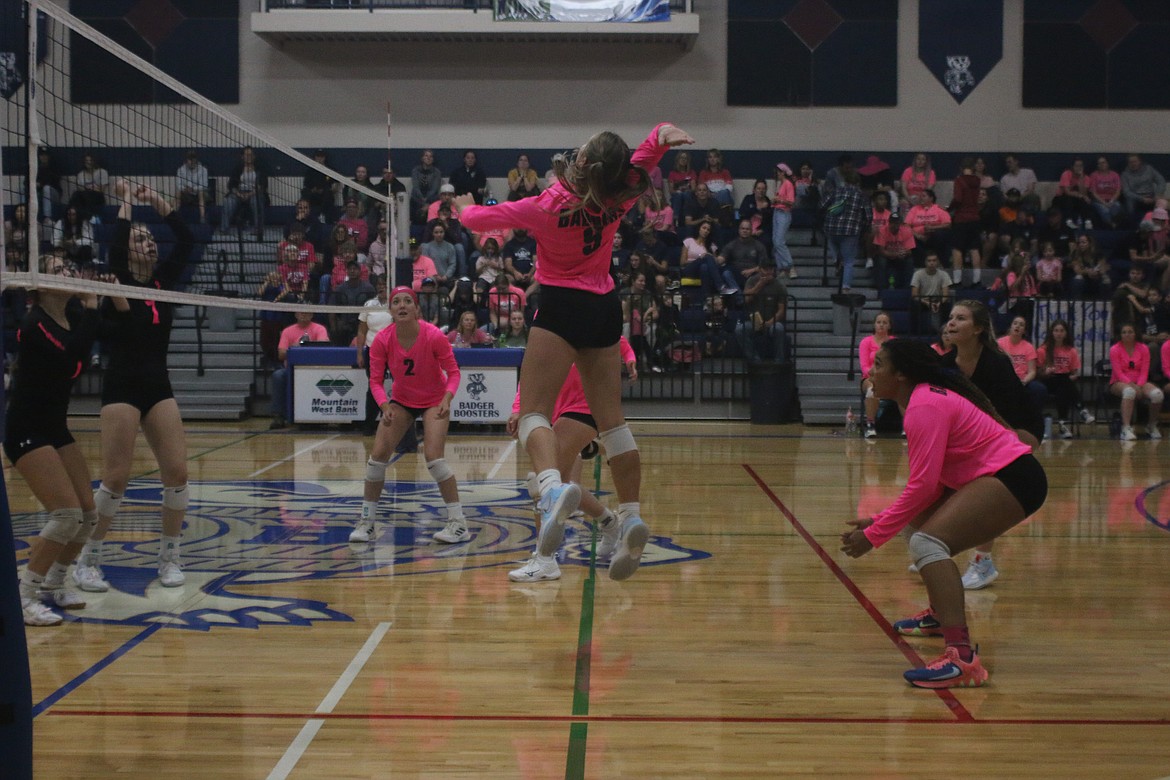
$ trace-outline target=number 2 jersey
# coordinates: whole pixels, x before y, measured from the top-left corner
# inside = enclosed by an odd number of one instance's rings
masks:
[[[391,400],[403,406],[415,409],[424,409],[437,406],[447,392],[455,394],[459,388],[460,373],[452,348],[445,335],[436,326],[420,320],[418,337],[409,350],[403,349],[397,337],[397,324],[392,325],[379,332],[369,350],[370,377],[382,377],[388,369],[393,379],[391,396],[388,400],[382,382],[372,381],[371,393],[379,406]]]
[[[535,279],[543,285],[579,289],[598,294],[606,294],[615,287],[610,271],[613,238],[624,215],[635,202],[636,198],[614,206],[599,214],[583,210],[571,210],[581,200],[557,181],[537,197],[490,206],[468,206],[460,212],[460,221],[469,229],[478,232],[496,229],[527,228],[538,244]],[[658,143],[661,124],[654,128],[631,157],[631,164],[649,171],[657,166],[668,146]]]

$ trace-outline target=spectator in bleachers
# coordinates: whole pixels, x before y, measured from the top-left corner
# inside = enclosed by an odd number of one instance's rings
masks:
[[[629,249],[624,248],[625,241],[620,231],[615,234],[611,255],[610,274],[616,279],[620,272],[624,269],[628,268],[631,253]]]
[[[376,290],[367,278],[363,280],[362,267],[356,260],[349,260],[346,265],[344,282],[333,286],[328,304],[336,306],[362,306],[368,301],[376,296]],[[331,341],[337,346],[349,346],[354,341],[358,328],[358,314],[344,314],[332,312],[329,315],[329,328]]]
[[[354,344],[356,348],[355,361],[357,366],[365,369],[368,383],[365,401],[365,417],[363,425],[363,435],[369,436],[376,433],[377,420],[380,410],[371,392],[372,382],[385,382],[386,375],[372,379],[370,371],[369,351],[378,333],[393,323],[393,316],[389,311],[389,300],[386,279],[380,278],[374,282],[376,295],[364,304],[365,309],[358,315],[358,328]]]
[[[887,202],[893,208],[897,208],[899,203],[894,176],[890,166],[877,155],[868,155],[865,164],[858,168],[861,190],[872,198],[880,192],[886,194]]]
[[[927,249],[932,249],[939,253],[940,258],[948,256],[950,252],[950,238],[951,214],[937,204],[934,189],[923,189],[917,196],[918,204],[912,207],[904,216],[904,222],[912,231],[916,244],[916,258],[920,262]],[[957,285],[962,283],[962,272],[961,268],[952,270],[952,282]]]
[[[75,205],[69,205],[66,209],[62,219],[57,221],[52,232],[52,243],[54,247],[63,249],[67,258],[78,267],[94,261],[94,229],[91,221],[83,218]]]
[[[299,260],[306,268],[310,268],[317,264],[318,260],[315,248],[306,238],[302,227],[298,223],[290,227],[288,237],[278,245],[277,258],[283,260],[285,248],[289,246],[295,247],[298,253]]]
[[[990,196],[990,190],[981,187],[978,198],[981,236],[982,240],[981,254],[985,267],[993,266],[1001,256],[999,238],[999,220],[998,207]]]
[[[684,228],[682,232],[683,238],[694,236],[700,223],[707,220],[718,226],[722,213],[719,203],[712,195],[707,185],[701,182],[696,184],[692,197],[688,199],[683,214]]]
[[[924,204],[922,194],[928,190],[933,190],[937,181],[937,176],[933,170],[929,156],[924,153],[917,153],[911,165],[905,168],[898,183],[898,188],[901,199],[905,201],[907,209]]]
[[[250,213],[256,238],[262,238],[265,219],[265,211],[268,187],[268,174],[265,165],[260,161],[252,147],[246,146],[242,149],[240,161],[233,169],[228,181],[227,190],[222,206],[220,231],[226,233],[235,218],[245,211]]]
[[[261,310],[259,314],[260,323],[259,334],[259,344],[265,368],[275,368],[280,366],[278,355],[278,347],[281,333],[292,318],[284,311]],[[292,302],[301,300],[296,294],[286,286],[278,269],[268,273],[265,280],[259,287],[258,298],[265,302]]]
[[[951,250],[952,280],[957,270],[961,284],[964,262],[969,259],[972,269],[973,283],[981,283],[981,272],[983,267],[982,248],[982,232],[979,201],[981,190],[979,177],[974,174],[974,160],[970,157],[965,157],[960,161],[959,174],[954,181],[953,195],[950,207],[952,221],[951,228]]]
[[[726,306],[722,297],[716,296],[707,300],[704,305],[704,315],[706,331],[703,337],[703,355],[709,358],[720,357],[724,354],[728,340],[728,335],[726,327],[728,321]]]
[[[1155,350],[1170,339],[1170,300],[1167,300],[1165,293],[1156,286],[1151,286],[1147,293],[1147,311],[1145,319],[1145,327],[1141,338]],[[1162,365],[1163,371],[1170,370],[1170,366]]]
[[[523,311],[514,309],[509,315],[507,327],[496,334],[496,346],[503,348],[526,348],[529,329]]]
[[[296,202],[294,209],[294,218],[286,224],[283,233],[286,239],[296,227],[304,234],[304,239],[310,243],[319,255],[326,250],[329,238],[326,226],[312,212],[312,206],[309,200],[302,198]]]
[[[1076,231],[1067,224],[1062,218],[1063,214],[1059,208],[1053,206],[1047,210],[1045,222],[1036,230],[1036,240],[1039,247],[1048,242],[1052,243],[1058,256],[1063,258],[1070,254],[1075,243]]]
[[[1052,206],[1060,211],[1062,219],[1071,229],[1081,229],[1087,220],[1091,224],[1093,214],[1091,188],[1091,175],[1085,172],[1083,158],[1075,157],[1072,162],[1071,167],[1062,172]]]
[[[41,199],[39,206],[43,224],[48,225],[52,223],[56,208],[61,203],[62,195],[61,174],[54,160],[48,147],[40,146],[38,150],[36,185],[37,193]]]
[[[1031,263],[1031,253],[1022,239],[1016,239],[1010,248],[1007,262],[996,279],[991,289],[1000,293],[1006,300],[1007,310],[1014,314],[1023,314],[1030,317],[1033,309],[1032,299],[1036,296],[1037,288],[1034,272]]]
[[[1033,213],[1038,213],[1042,207],[1039,196],[1036,190],[1038,182],[1033,169],[1020,167],[1018,155],[1013,154],[1005,155],[1004,164],[1007,172],[1000,179],[1001,190],[1005,193],[1012,189],[1018,190],[1023,208]]]
[[[365,255],[368,251],[370,240],[368,223],[361,214],[359,201],[352,196],[346,199],[344,215],[338,220],[337,226],[345,229],[348,240],[354,243],[359,255]]]
[[[458,254],[454,245],[446,240],[446,227],[440,223],[431,224],[429,240],[421,246],[421,253],[433,261],[435,268],[435,273],[431,274],[441,288],[450,290],[459,276]]]
[[[496,278],[494,286],[487,293],[486,302],[489,313],[489,325],[498,330],[506,328],[509,317],[513,311],[523,312],[527,304],[527,297],[522,289],[512,286],[509,277],[505,274],[501,274]]]
[[[1110,170],[1108,159],[1103,155],[1097,158],[1096,169],[1090,176],[1090,193],[1092,200],[1092,205],[1101,226],[1110,229],[1115,229],[1117,221],[1122,214],[1122,205],[1121,201],[1122,189],[1120,176],[1114,171]],[[1085,229],[1092,229],[1092,223],[1085,223]]]
[[[938,339],[931,344],[932,349],[941,356],[946,354],[954,349],[947,327],[945,322],[940,329]]]
[[[356,201],[358,208],[357,215],[364,220],[372,208],[377,208],[380,204],[362,190],[352,186],[346,185],[342,191],[342,202],[348,207],[350,201]],[[355,173],[350,181],[354,184],[359,185],[364,188],[373,189],[373,183],[369,176],[367,166],[360,164],[355,167]]]
[[[439,199],[442,178],[441,173],[434,164],[434,152],[430,149],[424,149],[420,157],[420,163],[412,169],[411,179],[410,209],[412,224],[423,225],[432,217],[428,214],[430,205]]]
[[[838,165],[827,172],[820,186],[821,208],[828,198],[832,198],[838,189],[842,188],[849,173],[856,173],[852,155],[846,153],[838,156]],[[861,186],[859,176],[857,186]]]
[[[1083,233],[1078,235],[1069,256],[1069,265],[1073,275],[1070,281],[1070,293],[1075,298],[1091,297],[1099,299],[1107,296],[1112,286],[1109,264],[1105,258],[1098,253],[1094,236]]]
[[[1051,241],[1041,243],[1041,253],[1035,264],[1035,271],[1037,283],[1037,295],[1041,297],[1051,297],[1064,298],[1063,276],[1064,270],[1063,260],[1057,254],[1056,247]]]
[[[848,293],[851,289],[855,262],[858,256],[860,237],[868,227],[871,216],[871,208],[858,187],[859,176],[851,168],[852,163],[850,157],[847,162],[848,168],[841,184],[827,190],[822,199],[822,206],[825,210],[824,229],[830,257],[834,259],[841,271],[841,290]]]
[[[197,209],[200,223],[206,222],[206,204],[208,199],[210,182],[208,169],[198,160],[198,153],[193,149],[189,149],[186,153],[184,162],[178,169],[176,173],[176,184],[177,196],[175,208]]]
[[[305,200],[309,205],[314,215],[320,215],[327,221],[331,221],[335,215],[335,197],[340,188],[340,184],[335,180],[324,173],[312,168],[307,168],[302,181],[301,199]],[[320,165],[327,166],[327,155],[324,149],[316,149],[313,154],[314,161]]]
[[[1006,192],[1004,201],[998,210],[999,218],[998,231],[1001,250],[1008,247],[1017,240],[1026,242],[1030,249],[1033,237],[1032,232],[1033,224],[1028,210],[1024,208],[1020,191],[1013,188]]]
[[[724,246],[718,253],[726,267],[731,270],[736,285],[742,289],[750,277],[758,272],[762,265],[775,265],[769,258],[767,247],[753,235],[752,222],[746,218],[740,218],[737,238]]]
[[[1028,322],[1024,317],[1016,315],[1012,320],[1006,334],[997,340],[998,345],[1011,360],[1014,371],[1037,409],[1042,409],[1047,395],[1047,387],[1037,379],[1037,352],[1033,345],[1025,337],[1029,329]]]
[[[530,165],[529,156],[522,152],[517,159],[516,167],[509,171],[507,182],[509,191],[507,200],[513,201],[538,195],[540,191],[538,174]]]
[[[736,337],[744,358],[750,362],[763,361],[783,361],[787,358],[785,328],[787,304],[787,289],[773,265],[764,265],[749,281],[744,291],[746,318],[736,325]]]
[[[1122,426],[1120,437],[1121,441],[1133,441],[1137,438],[1132,426],[1135,407],[1138,400],[1146,401],[1149,408],[1147,432],[1152,440],[1162,439],[1158,426],[1158,417],[1165,394],[1157,385],[1149,381],[1150,351],[1145,344],[1137,340],[1136,329],[1132,323],[1126,322],[1120,326],[1119,340],[1110,349],[1111,372],[1109,390],[1111,394],[1121,399],[1120,406]]]
[[[285,416],[287,407],[289,370],[287,366],[287,354],[289,349],[295,346],[330,341],[326,327],[313,321],[313,311],[305,310],[295,312],[295,322],[282,331],[278,342],[277,357],[282,367],[273,372],[270,384],[272,421],[269,427],[272,430],[289,427]]]
[[[916,270],[910,282],[911,296],[915,306],[916,321],[915,327],[917,333],[936,333],[946,322],[949,317],[953,297],[951,280],[949,276],[940,270],[940,259],[936,251],[931,250],[926,252],[924,268]]]
[[[1002,195],[998,181],[987,173],[986,162],[983,157],[976,157],[974,161],[973,172],[980,180],[980,188],[988,192],[989,197],[996,202]]]
[[[537,258],[537,243],[529,234],[528,229],[514,229],[512,238],[501,248],[501,254],[505,263],[505,269],[513,284],[525,291],[527,295],[531,295],[535,290],[537,284],[534,277],[534,271]]]
[[[466,150],[463,156],[463,164],[450,173],[448,179],[449,183],[453,185],[455,197],[465,194],[471,194],[478,205],[482,205],[487,187],[487,177],[478,164],[476,153],[471,150]]]
[[[452,214],[458,214],[458,207],[454,202],[455,192],[455,188],[453,184],[448,183],[441,185],[439,192],[439,196],[437,200],[429,204],[426,211],[426,218],[425,223],[428,224],[439,217],[439,212],[441,208],[446,207],[450,209]]]
[[[376,285],[378,281],[386,279],[390,273],[391,267],[388,260],[393,254],[389,246],[388,224],[384,218],[377,223],[377,233],[369,248],[367,264],[370,270],[371,281]]]
[[[98,164],[96,157],[92,152],[86,152],[83,157],[83,166],[76,176],[76,184],[77,188],[69,202],[78,207],[79,212],[87,219],[100,216],[101,211],[106,203],[110,180],[108,172]]]
[[[683,217],[686,204],[690,199],[697,182],[697,173],[691,166],[690,153],[684,150],[675,153],[673,168],[667,177],[670,190],[670,204],[677,219],[681,221]]]
[[[698,174],[698,182],[706,184],[711,194],[724,210],[730,213],[734,206],[733,186],[734,182],[731,172],[725,167],[723,154],[719,149],[711,148],[706,152],[706,165]]]
[[[652,364],[652,355],[657,339],[658,298],[648,286],[648,275],[642,270],[631,270],[629,287],[622,290],[620,294],[623,310],[623,334],[629,341],[639,359],[639,369],[645,369]]]
[[[639,200],[636,209],[641,218],[641,226],[638,233],[650,227],[664,243],[668,241],[678,244],[680,240],[677,235],[676,220],[673,208],[665,202],[660,190],[651,188],[647,190]]]
[[[1079,353],[1074,344],[1070,326],[1064,319],[1057,319],[1050,322],[1044,341],[1037,351],[1037,364],[1038,376],[1049,394],[1053,395],[1056,401],[1060,436],[1065,439],[1072,438],[1072,432],[1068,425],[1071,411],[1075,409],[1083,423],[1090,424],[1096,420],[1083,406],[1077,383],[1080,375],[1081,361]]]
[[[29,235],[28,212],[27,204],[19,203],[13,209],[12,216],[4,221],[4,234],[8,266],[12,266],[14,258],[21,270],[28,270],[28,247]]]
[[[484,242],[483,249],[478,255],[475,261],[476,287],[481,297],[486,295],[487,291],[495,285],[498,277],[505,275],[504,262],[497,243],[493,237]]]
[[[792,181],[792,169],[786,164],[782,162],[776,165],[776,185],[773,202],[772,245],[772,256],[780,276],[796,279],[797,273],[793,264],[793,257],[787,245],[787,235],[792,223],[792,211],[796,202],[795,187]]]
[[[295,242],[290,241],[281,244],[278,256],[277,272],[282,288],[299,296],[304,296],[307,290],[310,271],[313,265],[308,262],[308,258],[303,255]]]
[[[1139,154],[1130,154],[1127,158],[1127,165],[1120,175],[1124,199],[1131,218],[1135,222],[1142,220],[1145,214],[1155,207],[1156,200],[1165,196],[1166,180],[1156,169],[1144,162]]]
[[[377,192],[387,197],[406,192],[406,186],[398,179],[392,166],[389,163],[383,167],[380,180],[373,188]]]
[[[351,262],[357,262],[361,279],[368,282],[370,274],[368,266],[362,261],[356,251],[356,245],[351,241],[347,241],[341,245],[330,266],[326,266],[327,272],[320,277],[319,303],[326,304],[330,300],[333,287],[344,283],[348,276],[348,267]]]
[[[435,276],[436,270],[433,260],[422,253],[421,244],[417,239],[411,238],[409,244],[412,260],[412,289],[417,292],[421,292],[421,287],[424,279],[430,279],[432,284],[438,286]]]
[[[1124,323],[1136,324],[1142,321],[1147,306],[1149,285],[1146,280],[1144,269],[1137,265],[1132,265],[1128,272],[1128,279],[1120,284],[1114,292],[1111,299],[1112,319],[1115,332]]]
[[[431,277],[424,277],[418,281],[419,286],[418,290],[420,313],[420,319],[439,327],[444,333],[449,329],[450,311],[448,307],[448,298],[439,288],[435,280]]]
[[[680,275],[679,267],[681,251],[674,251],[664,242],[660,239],[660,235],[657,230],[643,228],[640,238],[633,251],[644,255],[649,267],[645,269],[651,281],[655,275],[660,275],[664,278],[668,277],[677,279]]]
[[[771,239],[774,219],[772,200],[767,196],[768,184],[765,179],[758,179],[754,182],[752,192],[744,197],[739,207],[738,216],[740,220],[748,220],[750,224],[751,235],[770,250],[772,243]]]
[[[796,205],[794,209],[794,222],[801,225],[806,226],[815,222],[815,216],[820,207],[820,183],[816,178],[810,161],[804,159],[799,166],[799,170],[793,181],[796,194]],[[765,243],[770,246],[770,241]]]
[[[1142,220],[1136,235],[1130,238],[1129,257],[1131,265],[1142,269],[1146,278],[1164,287],[1170,279],[1170,245],[1165,228],[1166,219],[1161,220]],[[1155,212],[1165,216],[1167,212],[1163,209]]]
[[[875,228],[873,234],[873,257],[876,288],[880,291],[889,287],[891,270],[893,275],[893,286],[897,289],[909,288],[914,270],[913,252],[916,246],[916,240],[911,229],[902,223],[901,215],[890,212],[886,217],[886,225],[880,230]],[[930,249],[926,253],[938,256],[937,250]]]
[[[718,250],[713,238],[716,223],[712,220],[704,220],[697,225],[695,237],[685,239],[683,247],[684,254],[680,260],[681,273],[682,277],[700,279],[702,283],[703,297],[708,298],[715,295],[733,295],[740,290],[723,256],[715,257]]]
[[[868,439],[877,437],[876,420],[879,407],[879,400],[874,393],[873,381],[870,376],[873,368],[876,355],[887,341],[896,337],[892,333],[892,319],[886,311],[879,311],[874,318],[873,333],[864,337],[858,345],[859,368],[862,376],[860,386],[863,397],[865,423],[864,436]]]
[[[478,326],[475,311],[467,310],[461,313],[459,317],[457,327],[450,330],[447,334],[448,340],[453,348],[469,348],[477,345],[488,346],[494,346],[493,338],[483,329]]]
[[[443,205],[438,209],[438,217],[427,224],[425,235],[433,235],[433,228],[437,225],[441,225],[445,232],[445,240],[455,247],[457,258],[457,276],[474,276],[473,263],[468,263],[468,255],[471,242],[467,233],[453,213],[450,207]]]
[[[898,211],[890,206],[890,193],[886,191],[874,191],[870,197],[872,207],[870,228],[866,235],[867,257],[873,257],[872,246],[874,235],[884,229],[888,223],[891,214]],[[867,268],[872,266],[867,262]]]

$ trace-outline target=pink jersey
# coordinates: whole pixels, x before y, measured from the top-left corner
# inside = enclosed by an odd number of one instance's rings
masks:
[[[390,399],[409,408],[422,409],[437,406],[443,399],[445,393],[450,392],[453,397],[459,386],[460,372],[447,338],[437,327],[426,322],[418,322],[419,335],[409,350],[404,350],[398,339],[396,323],[384,329],[376,337],[370,351],[370,377],[382,377],[388,368],[393,379],[391,399],[387,398],[383,385],[376,381],[371,383],[371,392],[379,407]]]
[[[1112,370],[1110,384],[1121,382],[1142,385],[1147,384],[1150,364],[1150,355],[1148,347],[1143,342],[1135,342],[1132,354],[1126,350],[1120,341],[1112,346],[1109,353]]]
[[[875,548],[883,545],[941,496],[945,488],[957,489],[978,478],[994,474],[1031,450],[1029,446],[1021,442],[1015,432],[1004,427],[969,401],[956,393],[920,383],[913,391],[903,421],[908,444],[910,473],[906,486],[897,500],[873,518],[874,523],[863,531]]]
[[[1070,375],[1075,376],[1079,375],[1081,364],[1079,353],[1074,346],[1057,346],[1054,350],[1053,362],[1051,366],[1047,366],[1047,353],[1045,345],[1041,345],[1037,350],[1037,366],[1045,366],[1049,375]]]
[[[529,230],[538,245],[535,278],[542,285],[579,289],[598,294],[606,294],[615,287],[610,271],[613,239],[622,217],[635,202],[636,198],[613,206],[600,215],[581,210],[569,211],[580,200],[557,181],[537,197],[490,206],[468,206],[459,215],[464,225],[474,231],[502,228],[524,228]],[[669,147],[658,142],[661,125],[654,128],[632,156],[631,163],[647,170],[657,166],[662,156]]]
[[[564,384],[556,400],[552,421],[554,422],[566,413],[592,414],[587,402],[579,373],[575,364],[570,368]],[[636,360],[636,355],[626,338],[622,335],[619,339],[619,347],[622,363],[627,364]],[[520,391],[518,386],[512,409],[514,414],[518,414],[520,406]]]
[[[878,343],[873,335],[868,335],[860,341],[859,350],[859,363],[861,370],[863,379],[868,378],[872,370],[876,355],[880,351],[881,347]],[[894,338],[893,336],[888,336],[887,340]]]
[[[1014,344],[1009,336],[1003,336],[997,340],[998,345],[1010,358],[1017,377],[1022,381],[1028,372],[1028,362],[1037,360],[1037,352],[1031,343],[1023,338],[1018,344]]]

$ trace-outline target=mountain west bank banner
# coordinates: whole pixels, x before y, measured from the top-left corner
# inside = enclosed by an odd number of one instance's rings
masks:
[[[293,373],[294,422],[310,423],[351,422],[365,420],[365,398],[368,386],[364,370],[339,366],[315,367],[296,366]]]
[[[670,20],[669,0],[498,0],[495,9],[495,20],[535,22],[658,22]]]

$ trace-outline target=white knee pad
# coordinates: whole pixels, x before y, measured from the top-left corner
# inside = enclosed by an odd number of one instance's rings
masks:
[[[39,535],[43,538],[64,545],[73,541],[83,523],[83,511],[79,508],[56,509],[49,513],[49,519],[41,530]]]
[[[454,476],[454,473],[443,457],[435,460],[427,462],[426,466],[430,474],[437,484],[441,483]]]
[[[867,400],[874,397],[874,391],[872,387],[866,389],[864,398]]]
[[[385,476],[389,463],[375,460],[370,457],[367,462],[365,481],[372,482],[385,483]]]
[[[537,413],[529,413],[520,418],[518,424],[518,438],[522,447],[526,447],[527,440],[533,431],[542,428],[546,428],[551,430],[551,425],[548,419],[544,415]]]
[[[1131,401],[1135,400],[1137,394],[1135,389],[1131,387],[1124,388],[1121,396],[1123,400]]]
[[[162,506],[167,509],[175,511],[186,511],[189,500],[189,492],[187,483],[180,486],[170,487],[164,487],[162,493]]]
[[[600,433],[598,438],[606,453],[607,460],[611,460],[622,454],[637,450],[637,446],[633,436],[627,425],[623,425]]]
[[[908,545],[911,555],[919,571],[929,564],[949,559],[951,555],[949,548],[940,540],[921,531],[917,531],[911,535]]]
[[[1148,393],[1148,398],[1151,406],[1156,408],[1161,406],[1164,400],[1164,394],[1162,390],[1156,388]]]
[[[102,482],[94,493],[94,500],[97,512],[102,516],[109,517],[115,517],[123,500],[123,496],[112,491]]]
[[[85,544],[89,538],[98,521],[98,513],[96,509],[94,510],[83,511],[83,518],[81,523],[71,542],[79,544]]]

